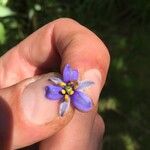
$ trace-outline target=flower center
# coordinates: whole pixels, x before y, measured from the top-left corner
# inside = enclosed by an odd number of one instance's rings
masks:
[[[67,99],[67,96],[66,95],[70,96],[71,95],[73,95],[75,90],[76,90],[78,86],[78,82],[77,81],[73,81],[68,83],[67,84],[63,82],[59,83],[60,86],[64,88],[61,90],[61,94],[65,95],[66,99]]]
[[[65,86],[65,90],[68,95],[73,95],[74,94],[74,90],[70,85],[66,85],[68,86]]]
[[[73,95],[74,94],[74,90],[72,86],[68,85],[64,86],[66,87],[63,87],[62,91],[61,89],[61,94],[66,95],[66,94],[69,95]]]

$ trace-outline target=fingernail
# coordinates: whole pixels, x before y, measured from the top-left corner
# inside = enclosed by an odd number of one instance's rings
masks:
[[[87,71],[83,74],[82,80],[87,80],[92,81],[95,83],[90,87],[85,90],[85,91],[92,99],[94,103],[94,104],[98,104],[97,103],[99,99],[99,97],[102,87],[102,77],[101,72],[97,69],[91,69]]]
[[[58,116],[58,112],[59,100],[57,101],[52,101],[46,98],[45,95],[45,86],[49,85],[52,83],[47,79],[51,78],[49,77],[55,74],[50,73],[45,75],[44,75],[40,78],[34,82],[33,82],[26,87],[23,92],[21,100],[21,106],[26,119],[31,122],[35,124],[36,124],[40,125],[45,124],[51,121],[57,117]]]

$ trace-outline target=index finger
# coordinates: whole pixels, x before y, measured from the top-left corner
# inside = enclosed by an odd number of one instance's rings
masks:
[[[19,79],[18,74],[14,75],[14,80],[9,81],[9,73],[6,77],[5,71],[2,71],[2,77],[5,77],[5,80],[11,84],[18,82],[26,78],[31,77],[39,73],[43,73],[43,70],[50,71],[50,68],[55,68],[60,62],[60,57],[62,61],[62,67],[67,63],[71,64],[73,67],[80,68],[80,70],[84,70],[90,67],[95,67],[101,70],[104,82],[109,64],[109,55],[107,49],[98,37],[89,30],[78,23],[71,19],[58,19],[46,25],[35,32],[12,49],[5,54],[2,58],[2,62],[3,70],[11,66],[11,72],[18,73],[22,75]]]

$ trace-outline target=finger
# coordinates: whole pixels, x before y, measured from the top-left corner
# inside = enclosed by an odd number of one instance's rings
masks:
[[[91,129],[97,112],[97,106],[96,108],[99,98],[99,96],[104,85],[106,78],[110,61],[110,58],[109,53],[106,47],[100,39],[92,32],[83,26],[79,28],[79,25],[75,24],[72,22],[72,26],[70,25],[72,30],[73,29],[77,31],[75,32],[72,31],[69,35],[66,31],[70,29],[65,28],[63,33],[59,27],[61,23],[55,25],[54,31],[54,35],[58,51],[62,59],[62,64],[61,62],[62,68],[63,68],[65,64],[69,64],[74,68],[78,69],[79,71],[80,76],[80,80],[89,80],[94,82],[94,85],[85,91],[89,97],[93,100],[95,106],[93,110],[87,113],[81,113],[77,111],[75,113],[73,118],[69,124],[62,130],[63,136],[64,137],[69,137],[69,141],[67,142],[74,140],[78,140],[78,138],[77,134],[83,135],[81,137],[82,144],[84,140],[85,139],[90,136],[90,134],[86,135],[85,133],[89,133],[88,130]],[[69,40],[63,40],[63,39],[61,35],[62,33],[64,38]],[[60,138],[62,138],[61,135]],[[65,144],[65,139],[64,142]]]
[[[87,29],[75,22],[69,19],[61,19],[45,26],[21,43],[15,49],[11,50],[4,56],[2,60],[3,68],[7,68],[8,71],[11,64],[16,63],[17,59],[20,63],[17,65],[23,64],[24,67],[20,66],[15,66],[11,72],[15,72],[13,75],[13,79],[6,76],[4,77],[5,71],[2,71],[2,79],[8,83],[4,83],[3,87],[10,85],[23,79],[27,77],[34,76],[35,72],[39,72],[44,69],[51,67],[49,63],[56,64],[52,62],[56,61],[52,58],[57,58],[58,52],[62,59],[62,67],[67,63],[71,64],[75,68],[80,70],[81,79],[87,79],[95,81],[95,85],[91,91],[93,92],[88,92],[91,97],[96,105],[100,90],[102,87],[105,80],[108,68],[109,62],[109,57],[108,52],[106,48],[102,42],[92,33]],[[92,123],[94,119],[95,113],[90,114],[94,117],[89,117]],[[86,125],[87,121],[82,122],[82,119],[80,118],[81,122],[81,126]],[[85,121],[87,117],[88,119],[89,113],[88,115],[84,114],[83,117]],[[19,80],[18,76],[18,71],[21,75]],[[8,60],[12,63],[9,65]],[[49,43],[51,40],[52,42],[49,46]],[[61,31],[60,29],[60,25],[62,26]],[[15,57],[16,59],[10,59]],[[4,80],[6,78],[9,80]],[[77,119],[79,117],[74,117]],[[81,39],[80,41],[77,39]],[[84,74],[82,73],[87,72]],[[19,72],[18,70],[19,67]]]
[[[95,62],[98,62],[97,66],[101,66],[106,72],[108,67],[109,56],[106,48],[102,42],[91,32],[87,29],[76,22],[70,19],[59,19],[46,25],[38,30],[16,46],[7,52],[0,60],[0,68],[1,72],[0,79],[0,87],[6,87],[14,84],[26,78],[28,78],[46,71],[48,72],[52,68],[56,68],[57,64],[59,64],[61,59],[58,58],[63,56],[62,60],[68,53],[68,52],[76,55],[76,57],[78,52],[78,59],[73,57],[69,58],[69,60],[80,60],[78,64],[85,62],[86,67],[89,60],[91,65],[94,64],[93,59],[91,59],[91,55],[94,59],[96,58]],[[102,54],[97,56],[97,52]],[[70,52],[66,49],[72,49]],[[63,52],[67,50],[66,54]],[[73,45],[74,49],[71,48]],[[69,57],[67,56],[67,61]],[[101,62],[97,60],[101,60]],[[82,55],[82,60],[81,58]]]
[[[11,145],[12,131],[12,127],[13,123],[11,110],[6,102],[0,97],[0,121],[1,119],[0,128],[0,149],[3,150],[9,150],[11,149]]]
[[[75,113],[73,118],[69,124],[64,128],[56,135],[49,139],[49,143],[52,147],[48,149],[61,149],[61,147],[65,147],[69,149],[74,149],[77,147],[80,149],[87,149],[88,143],[91,135],[90,132],[92,129],[96,114],[97,111],[96,106],[98,102],[99,96],[100,93],[105,82],[109,64],[109,54],[107,49],[102,42],[97,36],[87,29],[83,27],[80,28],[83,30],[79,30],[74,33],[73,31],[72,34],[67,34],[67,29],[64,31],[63,36],[69,41],[65,42],[62,38],[60,40],[61,34],[58,30],[62,30],[58,28],[55,24],[55,29],[57,28],[57,33],[54,29],[54,32],[55,38],[57,42],[57,48],[61,56],[62,60],[62,69],[65,64],[69,64],[75,68],[79,70],[81,80],[89,80],[95,82],[94,86],[89,89],[85,91],[92,99],[95,105],[95,108],[91,111],[87,113],[81,113],[77,111]],[[78,146],[72,142],[74,141],[78,141]],[[57,142],[58,140],[62,141],[58,143]],[[61,22],[60,24],[58,26],[61,26]],[[56,143],[53,142],[56,141]]]
[[[97,114],[93,123],[93,125],[91,129],[88,129],[86,133],[83,134],[89,134],[90,136],[83,140],[81,140],[81,134],[77,133],[77,134],[73,136],[75,136],[78,138],[71,141],[68,139],[72,138],[69,134],[68,137],[64,136],[62,137],[64,138],[60,138],[60,134],[63,134],[62,131],[58,132],[55,136],[51,138],[51,137],[43,141],[42,142],[40,145],[40,150],[52,150],[50,149],[57,150],[64,150],[62,149],[72,150],[76,149],[81,150],[96,150],[101,149],[102,145],[102,141],[104,132],[104,123],[102,118]],[[65,144],[64,142],[65,140]]]
[[[12,119],[13,117],[13,122],[6,126],[11,127],[13,124],[13,130],[12,137],[11,141],[12,145],[11,149],[15,149],[30,145],[34,143],[42,140],[52,135],[57,132],[67,124],[71,119],[73,114],[73,110],[70,108],[69,112],[64,115],[64,117],[59,117],[58,112],[59,101],[51,101],[45,98],[45,87],[48,85],[52,84],[48,79],[55,74],[50,73],[32,78],[28,79],[27,79],[11,87],[0,90],[0,96],[7,104],[11,113]],[[3,109],[0,112],[4,115],[5,115]],[[7,137],[11,137],[11,132],[10,132],[10,136],[8,135]],[[11,129],[7,129],[7,131],[10,131]],[[6,142],[9,139],[5,139]]]

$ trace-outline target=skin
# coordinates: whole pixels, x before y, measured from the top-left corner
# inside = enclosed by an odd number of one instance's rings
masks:
[[[32,82],[38,78],[36,75],[40,75],[49,72],[53,69],[60,68],[62,70],[65,64],[70,64],[74,68],[78,69],[81,75],[88,69],[96,68],[101,72],[102,76],[102,86],[104,85],[109,65],[110,57],[107,49],[100,39],[93,33],[89,30],[78,23],[72,19],[62,18],[49,23],[32,34],[16,46],[11,49],[4,55],[0,59],[0,96],[2,100],[8,105],[10,110],[12,113],[13,120],[12,125],[14,128],[13,134],[16,136],[10,136],[10,142],[8,142],[12,149],[20,148],[25,146],[32,145],[32,143],[39,142],[40,140],[40,150],[62,150],[60,149],[72,150],[76,148],[79,150],[96,150],[101,144],[104,131],[104,123],[101,117],[97,113],[97,106],[91,111],[85,114],[83,114],[77,111],[72,111],[62,119],[57,119],[49,123],[42,126],[37,126],[34,124],[26,123],[24,116],[18,106],[22,89],[23,89],[31,82]],[[81,130],[77,132],[73,132],[77,129],[80,128]],[[93,96],[96,93],[92,92]],[[61,25],[64,28],[60,28]]]

